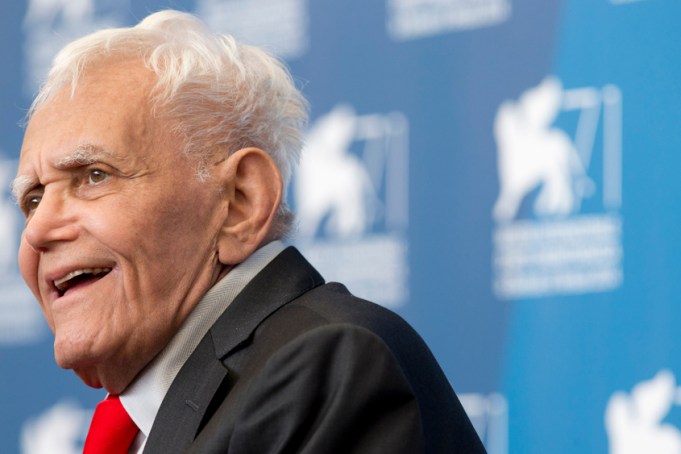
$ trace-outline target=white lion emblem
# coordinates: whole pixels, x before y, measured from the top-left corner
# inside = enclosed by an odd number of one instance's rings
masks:
[[[515,217],[525,196],[538,187],[541,187],[534,204],[534,212],[539,215],[568,215],[579,205],[580,188],[586,178],[585,171],[572,140],[565,132],[552,126],[560,110],[563,92],[560,81],[554,77],[547,77],[537,86],[526,91],[517,102],[507,101],[500,106],[495,119],[494,134],[498,147],[498,164],[500,192],[493,209],[493,217],[499,221],[508,221]]]
[[[306,145],[295,182],[296,209],[300,222],[299,232],[306,237],[314,236],[323,225],[324,232],[332,236],[344,238],[363,234],[372,225],[376,196],[371,179],[362,161],[350,152],[350,147],[356,136],[357,118],[351,107],[346,105],[339,105],[330,112],[318,119],[307,135]]]
[[[668,370],[662,370],[651,379],[642,382],[633,387],[631,393],[617,392],[609,399],[605,414],[605,424],[608,436],[611,454],[677,454],[681,453],[681,431],[676,427],[663,421],[671,409],[676,399],[677,389],[674,374]]]

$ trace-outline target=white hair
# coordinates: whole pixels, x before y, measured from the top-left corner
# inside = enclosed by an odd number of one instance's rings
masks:
[[[207,162],[216,152],[231,153],[248,146],[257,147],[269,153],[278,167],[286,188],[302,147],[302,132],[308,120],[308,103],[296,88],[289,73],[282,63],[259,48],[238,43],[232,36],[212,34],[197,18],[187,13],[168,10],[151,14],[134,27],[101,30],[70,43],[57,54],[47,78],[29,111],[28,118],[62,86],[69,83],[73,96],[79,79],[91,64],[118,57],[139,57],[158,78],[151,94],[153,112],[162,111],[170,120],[174,131],[184,138],[184,150],[187,155],[196,159],[199,179],[207,176]],[[278,237],[285,236],[292,224],[293,217],[283,201],[279,208],[273,234]]]

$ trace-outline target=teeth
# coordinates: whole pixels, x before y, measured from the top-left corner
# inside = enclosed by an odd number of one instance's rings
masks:
[[[98,275],[102,273],[108,273],[112,268],[86,268],[84,269],[76,270],[69,273],[63,277],[59,279],[54,281],[55,286],[59,291],[64,290],[68,287],[67,282],[72,279],[83,274],[87,274]]]

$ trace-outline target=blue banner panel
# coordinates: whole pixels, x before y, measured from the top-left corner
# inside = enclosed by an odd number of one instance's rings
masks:
[[[24,285],[15,260],[24,219],[9,193],[21,147],[24,117],[55,52],[68,42],[102,27],[131,26],[151,12],[170,7],[195,13],[214,30],[266,48],[284,59],[312,107],[303,158],[288,188],[287,201],[298,214],[299,227],[293,241],[328,280],[342,281],[356,294],[400,313],[424,336],[452,383],[490,454],[527,453],[589,453],[632,454],[681,452],[681,361],[678,357],[681,280],[681,212],[677,194],[681,193],[678,110],[681,103],[681,4],[673,0],[297,0],[79,0],[21,0],[5,4],[0,19],[0,59],[6,67],[0,76],[0,360],[0,453],[67,454],[80,452],[95,403],[102,398],[102,391],[87,388],[72,372],[59,369],[53,360],[52,337],[37,303]]]

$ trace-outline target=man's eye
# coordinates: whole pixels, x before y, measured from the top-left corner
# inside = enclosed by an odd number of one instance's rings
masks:
[[[88,183],[91,184],[95,185],[101,183],[106,180],[109,176],[110,175],[106,172],[102,170],[98,169],[91,169],[88,174]]]
[[[38,195],[31,195],[26,197],[22,205],[23,211],[27,214],[31,213],[36,210],[38,206],[42,199],[42,196]]]

